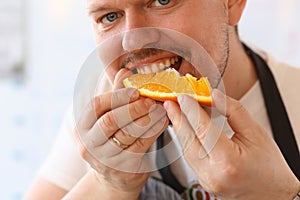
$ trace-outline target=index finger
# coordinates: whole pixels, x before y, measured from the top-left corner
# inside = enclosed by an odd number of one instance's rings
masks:
[[[186,95],[183,95],[178,98],[179,105],[184,115],[187,119],[195,134],[202,148],[200,151],[200,159],[208,155],[216,158],[223,154],[225,148],[226,149],[231,148],[229,138],[223,133],[221,129],[214,124],[212,120],[209,116],[207,112],[192,98]]]
[[[136,89],[130,88],[123,88],[117,90],[99,95],[94,97],[88,104],[83,111],[78,122],[77,123],[77,128],[80,130],[85,129],[83,130],[88,130],[93,127],[94,123],[95,124],[99,117],[100,117],[107,112],[114,109],[119,107],[130,103],[138,99],[139,95],[138,91]]]

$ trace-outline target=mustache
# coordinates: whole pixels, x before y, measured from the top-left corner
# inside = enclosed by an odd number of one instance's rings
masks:
[[[135,62],[139,60],[141,60],[147,58],[147,57],[156,55],[164,51],[164,50],[152,48],[148,48],[146,49],[142,49],[136,52],[129,52],[124,58],[121,64],[121,68],[124,68],[128,63]]]

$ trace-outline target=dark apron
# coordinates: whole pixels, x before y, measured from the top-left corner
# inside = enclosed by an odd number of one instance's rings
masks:
[[[251,49],[244,45],[245,50],[252,60],[254,64],[260,84],[262,91],[267,112],[270,124],[271,124],[274,139],[279,147],[286,161],[293,172],[297,177],[300,181],[300,159],[299,152],[293,131],[286,110],[276,83],[273,75],[266,62],[258,55],[251,50]],[[153,192],[160,195],[155,198],[148,198],[144,189],[141,194],[140,199],[182,199],[176,195],[170,195],[170,189],[173,189],[175,193],[182,194],[187,189],[181,185],[172,172],[169,166],[161,168],[159,167],[162,163],[166,163],[167,161],[166,155],[161,151],[156,151],[160,154],[157,154],[156,163],[159,169],[159,172],[162,178],[161,182],[162,181],[166,186],[162,186],[161,187],[162,183],[158,183],[159,187],[153,185],[157,185],[154,180],[151,180],[151,185],[162,192]],[[163,148],[164,144],[164,133],[157,139],[157,149]],[[165,190],[164,187],[165,187],[167,192],[166,195],[168,196],[162,196],[163,190]],[[150,186],[145,185],[148,187],[148,192]]]

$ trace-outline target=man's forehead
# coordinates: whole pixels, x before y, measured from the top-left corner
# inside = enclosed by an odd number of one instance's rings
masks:
[[[93,6],[99,5],[97,6],[106,5],[119,5],[134,4],[138,4],[143,3],[148,1],[150,0],[87,0],[87,4]]]
[[[100,11],[98,10],[103,10],[108,9],[114,7],[114,4],[117,2],[114,0],[87,0],[87,8],[89,12],[90,15],[95,12]]]
[[[94,4],[94,5],[98,4],[100,5],[102,4],[106,4],[110,3],[114,4],[133,3],[133,4],[136,3],[141,3],[146,1],[148,0],[87,0],[88,5],[89,4]]]

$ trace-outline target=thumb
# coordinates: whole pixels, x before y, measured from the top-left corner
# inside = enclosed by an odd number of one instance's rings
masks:
[[[117,89],[124,88],[123,81],[125,79],[131,75],[133,74],[133,72],[125,68],[123,68],[119,70],[115,77],[114,82],[114,89]]]
[[[256,124],[249,113],[243,105],[238,101],[230,97],[225,95],[220,91],[216,89],[214,89],[212,93],[212,95],[215,106],[219,112],[223,115],[227,117],[227,120],[234,132],[239,133],[248,133],[243,130],[249,129],[247,128],[252,128],[254,124]]]

